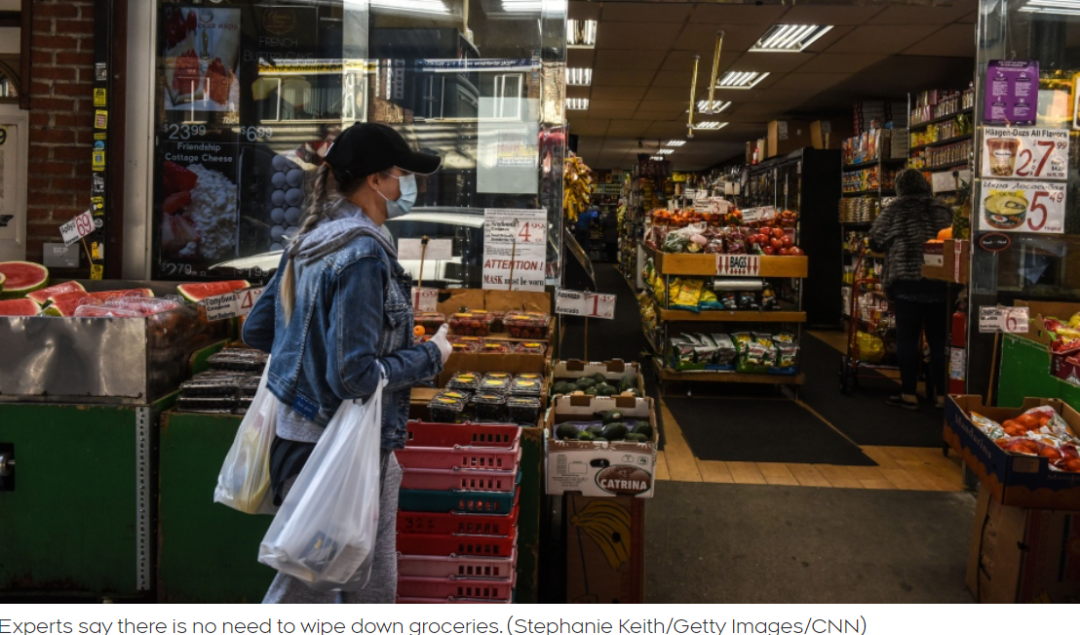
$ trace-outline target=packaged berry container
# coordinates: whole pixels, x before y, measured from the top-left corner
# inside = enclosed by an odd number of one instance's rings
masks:
[[[486,337],[491,333],[492,317],[490,313],[484,312],[462,312],[451,315],[449,319],[450,330],[454,335],[481,337]]]
[[[545,342],[516,342],[512,351],[516,354],[533,354],[542,355],[546,354],[547,346]]]
[[[235,373],[216,371],[209,371],[199,374],[181,384],[182,397],[208,397],[235,396],[239,389],[241,376]]]
[[[551,318],[550,314],[534,312],[508,312],[504,317],[503,321],[507,331],[511,337],[521,339],[536,339],[547,340]]]
[[[429,404],[429,415],[432,423],[449,423],[447,424],[459,423],[464,420],[464,414],[467,398],[461,393],[457,393],[444,391],[436,395]]]
[[[542,391],[542,384],[541,380],[523,378],[519,376],[512,381],[509,391],[509,396],[520,396],[524,397],[528,396],[539,397]]]
[[[452,347],[454,353],[477,353],[483,347],[483,341],[479,338],[473,337],[453,336],[448,339]]]
[[[446,323],[446,318],[443,314],[436,312],[426,312],[416,311],[414,314],[414,321],[416,326],[422,326],[426,335],[434,335],[442,325]]]
[[[517,424],[530,426],[538,424],[541,408],[540,400],[535,397],[510,397],[507,401],[507,409],[509,420]]]
[[[483,377],[480,387],[478,391],[487,393],[506,394],[508,391],[512,382],[512,376],[507,373],[489,373]]]
[[[488,311],[492,318],[492,333],[501,333],[505,332],[504,318],[506,313],[505,311]]]
[[[455,391],[462,391],[475,392],[479,390],[481,383],[481,377],[479,374],[470,372],[461,372],[454,375],[446,384],[446,388]]]
[[[482,422],[505,422],[507,419],[507,397],[501,394],[485,393],[477,393],[471,400],[475,421]]]
[[[509,354],[513,351],[513,347],[511,343],[505,341],[493,340],[486,340],[478,352],[484,354]]]

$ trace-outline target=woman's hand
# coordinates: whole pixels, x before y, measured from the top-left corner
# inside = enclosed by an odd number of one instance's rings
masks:
[[[444,324],[439,329],[436,334],[432,337],[430,341],[436,344],[441,356],[442,364],[445,365],[452,352],[452,347],[447,338],[448,329],[448,325]]]

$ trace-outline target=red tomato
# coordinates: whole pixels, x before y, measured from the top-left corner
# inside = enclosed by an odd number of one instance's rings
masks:
[[[767,245],[762,248],[764,255],[771,256],[775,254],[775,249],[771,246]]]
[[[786,248],[782,248],[778,250],[778,255],[783,256],[788,256],[790,253],[788,249]]]
[[[782,238],[785,234],[784,230],[780,228],[776,228],[772,229],[772,236],[775,238]]]
[[[784,247],[783,242],[778,238],[773,238],[769,240],[769,245],[775,250],[779,250]]]
[[[797,246],[792,246],[789,250],[789,255],[798,256],[804,255],[805,252]]]
[[[794,245],[794,241],[792,237],[786,235],[781,238],[782,243],[785,248],[789,248]]]

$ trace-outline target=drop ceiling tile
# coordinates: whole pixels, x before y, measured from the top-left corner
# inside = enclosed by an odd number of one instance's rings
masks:
[[[773,86],[778,89],[789,90],[801,90],[808,89],[817,92],[826,89],[851,77],[850,73],[809,73],[796,72],[787,75],[779,79]]]
[[[655,75],[654,71],[626,70],[609,70],[598,73],[594,71],[592,81],[592,86],[631,87],[645,87],[649,85]]]
[[[863,25],[856,28],[850,33],[828,49],[829,53],[892,54],[897,53],[909,47],[940,29],[940,25],[897,25],[893,26],[875,25]]]
[[[600,119],[623,120],[631,119],[636,111],[636,106],[631,109],[615,108],[617,109],[607,108],[594,108],[590,103],[590,109],[585,111],[590,119]]]
[[[974,11],[957,20],[959,23],[974,24],[978,23],[978,11]]]
[[[884,59],[885,55],[871,55],[856,53],[822,53],[817,55],[805,64],[799,67],[798,72],[802,73],[815,72],[825,73],[836,72],[855,73]]]
[[[607,131],[608,139],[623,137],[640,137],[647,131],[651,122],[650,121],[630,120],[613,120],[610,124]]]
[[[568,4],[567,15],[569,19],[575,19],[582,20],[589,19],[598,20],[600,16],[600,12],[601,4],[594,2],[589,2],[585,0],[571,0]]]
[[[651,101],[660,101],[675,102],[679,103],[681,107],[686,108],[689,100],[689,91],[690,81],[689,77],[685,77],[677,86],[656,86],[655,84],[645,93],[644,100]]]
[[[656,74],[650,85],[652,89],[659,88],[680,88],[688,97],[691,80],[691,72],[688,67],[685,72],[671,71],[673,72],[663,71]],[[699,70],[699,90],[702,81]]]
[[[664,140],[676,138],[681,138],[686,136],[686,121],[654,121],[649,127],[647,133],[654,139],[659,139]],[[646,143],[647,147],[650,144]]]
[[[609,120],[575,119],[571,119],[569,129],[570,133],[585,136],[594,136],[598,139],[602,140],[607,131],[609,124]],[[597,142],[597,147],[599,146],[599,142]]]
[[[624,101],[640,101],[644,96],[647,89],[644,87],[592,87],[592,99],[599,101],[613,100]]]
[[[706,23],[724,26],[729,25],[759,25],[775,23],[786,11],[785,7],[773,5],[743,5],[721,4],[697,4],[691,21],[697,23]]]
[[[655,71],[660,67],[664,60],[664,51],[636,50],[602,50],[596,50],[596,58],[594,64],[594,73],[611,70],[616,71],[622,71],[634,69],[644,72]]]
[[[971,11],[971,5],[960,4],[956,6],[939,6],[935,7],[921,6],[892,6],[887,8],[868,20],[866,24],[887,24],[891,25],[910,24],[945,24],[953,22]]]
[[[585,86],[566,86],[566,97],[582,97],[586,98],[590,97],[591,87]]]
[[[594,97],[590,102],[590,109],[605,109],[628,110],[633,110],[637,108],[640,102],[636,99],[628,99],[630,100],[618,99],[600,98]]]
[[[672,50],[666,55],[660,68],[666,72],[684,72],[688,79],[692,73],[695,51]],[[699,85],[701,81],[701,77],[705,77],[705,82],[711,70],[712,58],[712,49],[705,52],[698,52],[699,58]],[[735,61],[736,55],[722,55],[720,66],[721,70],[728,68]]]
[[[666,3],[662,4],[641,2],[605,2],[602,7],[601,22],[617,21],[647,23],[676,22],[685,22],[690,14],[691,4],[674,4]]]
[[[973,24],[957,24],[949,25],[903,52],[907,55],[934,56],[949,57],[965,57],[974,59],[976,51],[976,32]]]
[[[776,73],[784,73],[793,71],[809,61],[814,55],[810,53],[754,53],[748,52],[741,55],[730,70],[735,71],[754,71]]]
[[[638,112],[645,111],[663,113],[681,114],[687,110],[688,102],[669,99],[664,100],[645,100],[641,101],[638,107]]]
[[[676,22],[609,22],[605,20],[598,25],[597,42],[597,49],[616,50],[648,50],[667,51],[672,47],[683,28],[683,24]]]
[[[820,53],[826,50],[857,27],[850,25],[837,25],[811,44],[805,51],[805,53]]]
[[[845,25],[855,25],[863,23],[882,11],[883,7],[879,6],[852,6],[822,5],[792,6],[776,23],[790,24]]]
[[[685,26],[674,44],[674,49],[695,52],[710,59],[710,64],[715,45],[717,31],[721,30],[725,31],[722,51],[724,55],[737,54],[750,48],[768,28],[767,26],[732,29],[724,29],[721,25],[699,23],[692,21]]]
[[[567,49],[567,67],[593,67],[595,60],[595,53],[594,49]]]

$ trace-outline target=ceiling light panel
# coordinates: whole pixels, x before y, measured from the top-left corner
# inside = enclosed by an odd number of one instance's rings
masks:
[[[665,149],[660,149],[656,151],[657,156],[658,155],[668,155],[673,154],[674,150],[669,148],[663,148]]]
[[[568,98],[566,102],[566,106],[568,110],[588,110],[589,106],[589,98]]]
[[[384,10],[406,13],[430,14],[439,15],[446,15],[450,13],[449,7],[441,0],[371,0],[371,6]]]
[[[725,76],[718,81],[717,88],[722,89],[750,89],[758,84],[770,74],[766,72],[737,71],[733,71],[725,74]]]
[[[592,74],[592,68],[567,68],[567,84],[570,86],[591,86]]]
[[[728,122],[706,121],[708,122],[699,122],[694,124],[694,130],[717,130],[722,128],[728,125]]]
[[[699,100],[697,103],[698,112],[705,114],[715,114],[723,111],[730,106],[732,102],[729,101],[725,102],[721,100],[714,100],[710,106],[708,100]]]
[[[1080,0],[1028,0],[1027,4],[1019,9],[1022,12],[1073,16],[1080,15]]]
[[[597,28],[597,20],[572,20],[567,20],[567,46],[573,48],[595,48]]]
[[[754,52],[782,52],[797,53],[802,51],[834,27],[830,26],[779,24],[769,29],[749,51]]]
[[[670,147],[680,147],[686,144],[685,140],[674,139],[676,140],[669,140],[666,145]]]

